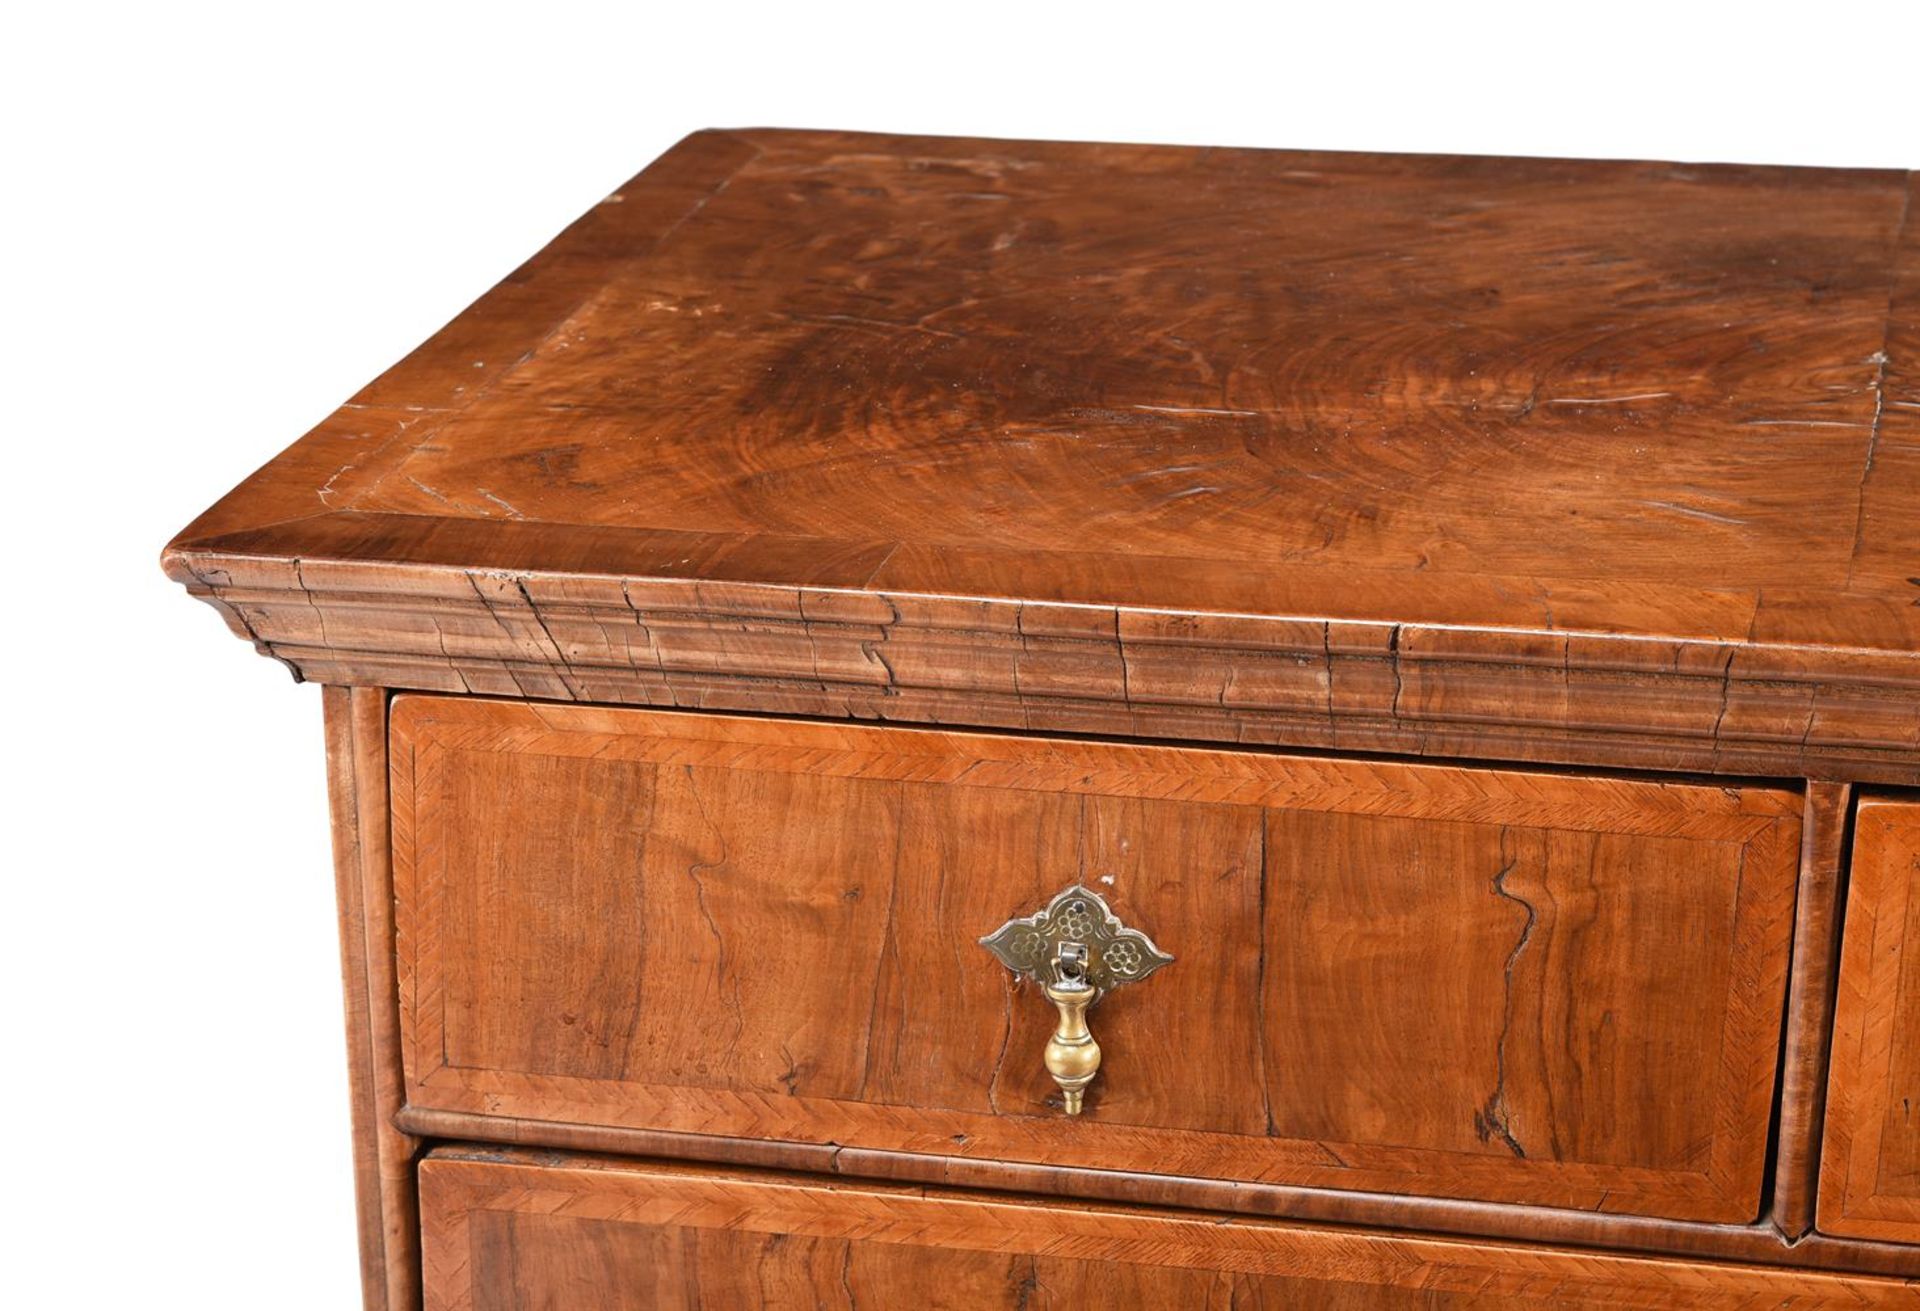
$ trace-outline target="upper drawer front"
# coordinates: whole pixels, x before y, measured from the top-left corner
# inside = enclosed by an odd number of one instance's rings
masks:
[[[1818,1208],[1818,1227],[1836,1235],[1920,1243],[1920,802],[1868,799],[1859,804],[1844,930]]]
[[[408,1101],[418,1107],[574,1123],[802,1141],[1118,1170],[1522,1202],[1733,1222],[1756,1214],[1779,1036],[1799,826],[1794,796],[1782,792],[1141,746],[408,697],[394,705],[394,851]],[[1081,882],[1177,959],[1147,980],[1112,992],[1091,1013],[1106,1058],[1080,1118],[1067,1118],[1041,1058],[1056,1012],[976,941]]]

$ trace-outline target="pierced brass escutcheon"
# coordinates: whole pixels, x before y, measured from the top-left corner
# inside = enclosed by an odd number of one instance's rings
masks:
[[[1015,918],[978,940],[1015,973],[1034,979],[1059,1012],[1058,1024],[1044,1051],[1044,1063],[1062,1092],[1066,1114],[1082,1112],[1084,1093],[1098,1071],[1102,1053],[1087,1024],[1087,1009],[1111,988],[1142,979],[1173,960],[1140,931],[1125,926],[1097,893],[1077,884],[1058,893],[1044,909],[1025,917]]]

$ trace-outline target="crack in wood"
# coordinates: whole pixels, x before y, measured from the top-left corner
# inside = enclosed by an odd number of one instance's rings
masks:
[[[688,866],[688,875],[694,884],[697,907],[714,941],[717,954],[712,977],[722,982],[721,994],[732,1015],[734,1027],[733,1043],[737,1045],[746,1028],[746,1023],[738,973],[730,967],[728,946],[709,904],[705,875],[724,867],[730,862],[730,850],[725,834],[713,820],[704,796],[695,778],[693,766],[689,764],[682,767],[689,795],[703,823],[719,844],[719,855],[712,861],[695,860]]]
[[[1483,1143],[1498,1139],[1518,1158],[1527,1159],[1527,1152],[1512,1131],[1510,1111],[1506,1101],[1507,1059],[1506,1050],[1512,1027],[1514,970],[1519,957],[1528,945],[1537,923],[1537,912],[1532,903],[1510,891],[1505,882],[1518,864],[1518,856],[1509,853],[1510,831],[1503,825],[1500,836],[1503,865],[1491,881],[1494,895],[1523,907],[1525,919],[1520,936],[1506,958],[1503,969],[1503,999],[1501,1025],[1496,1045],[1496,1083],[1485,1104],[1473,1114],[1474,1131]]]

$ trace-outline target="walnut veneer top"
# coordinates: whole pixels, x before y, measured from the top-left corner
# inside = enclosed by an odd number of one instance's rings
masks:
[[[399,669],[547,663],[559,681],[525,693],[644,701],[639,692],[567,682],[572,666],[674,675],[672,659],[606,656],[551,633],[537,650],[452,623],[438,656],[389,613],[408,595],[443,617],[493,590],[523,603],[669,611],[863,623],[1098,638],[1236,629],[1230,645],[1323,661],[1326,721],[1485,723],[1489,712],[1337,696],[1336,656],[1439,653],[1506,666],[1693,678],[1719,706],[1660,734],[1718,739],[1743,710],[1727,686],[1794,684],[1802,712],[1737,732],[1772,755],[1722,765],[1879,758],[1871,773],[1907,779],[1920,745],[1920,225],[1910,219],[1915,175],[1889,172],[1054,144],[754,130],[690,136],[184,532],[168,550],[168,568],[264,647],[318,678],[487,689]],[[254,623],[277,591],[279,609],[345,607],[338,633]],[[1036,622],[937,618],[947,597],[1030,606]],[[1129,706],[1174,702],[1119,685],[1046,694]],[[698,669],[703,679],[788,677],[742,656]],[[1559,711],[1515,710],[1564,734],[1585,731],[1563,689]]]

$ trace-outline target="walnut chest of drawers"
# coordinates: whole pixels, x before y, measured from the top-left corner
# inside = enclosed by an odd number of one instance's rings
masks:
[[[1920,1304],[1920,243],[1913,178],[1899,173],[1178,149],[753,131],[690,136],[189,527],[165,551],[166,570],[261,650],[325,689],[367,1302],[370,1308],[1245,1306],[1909,1306]]]

